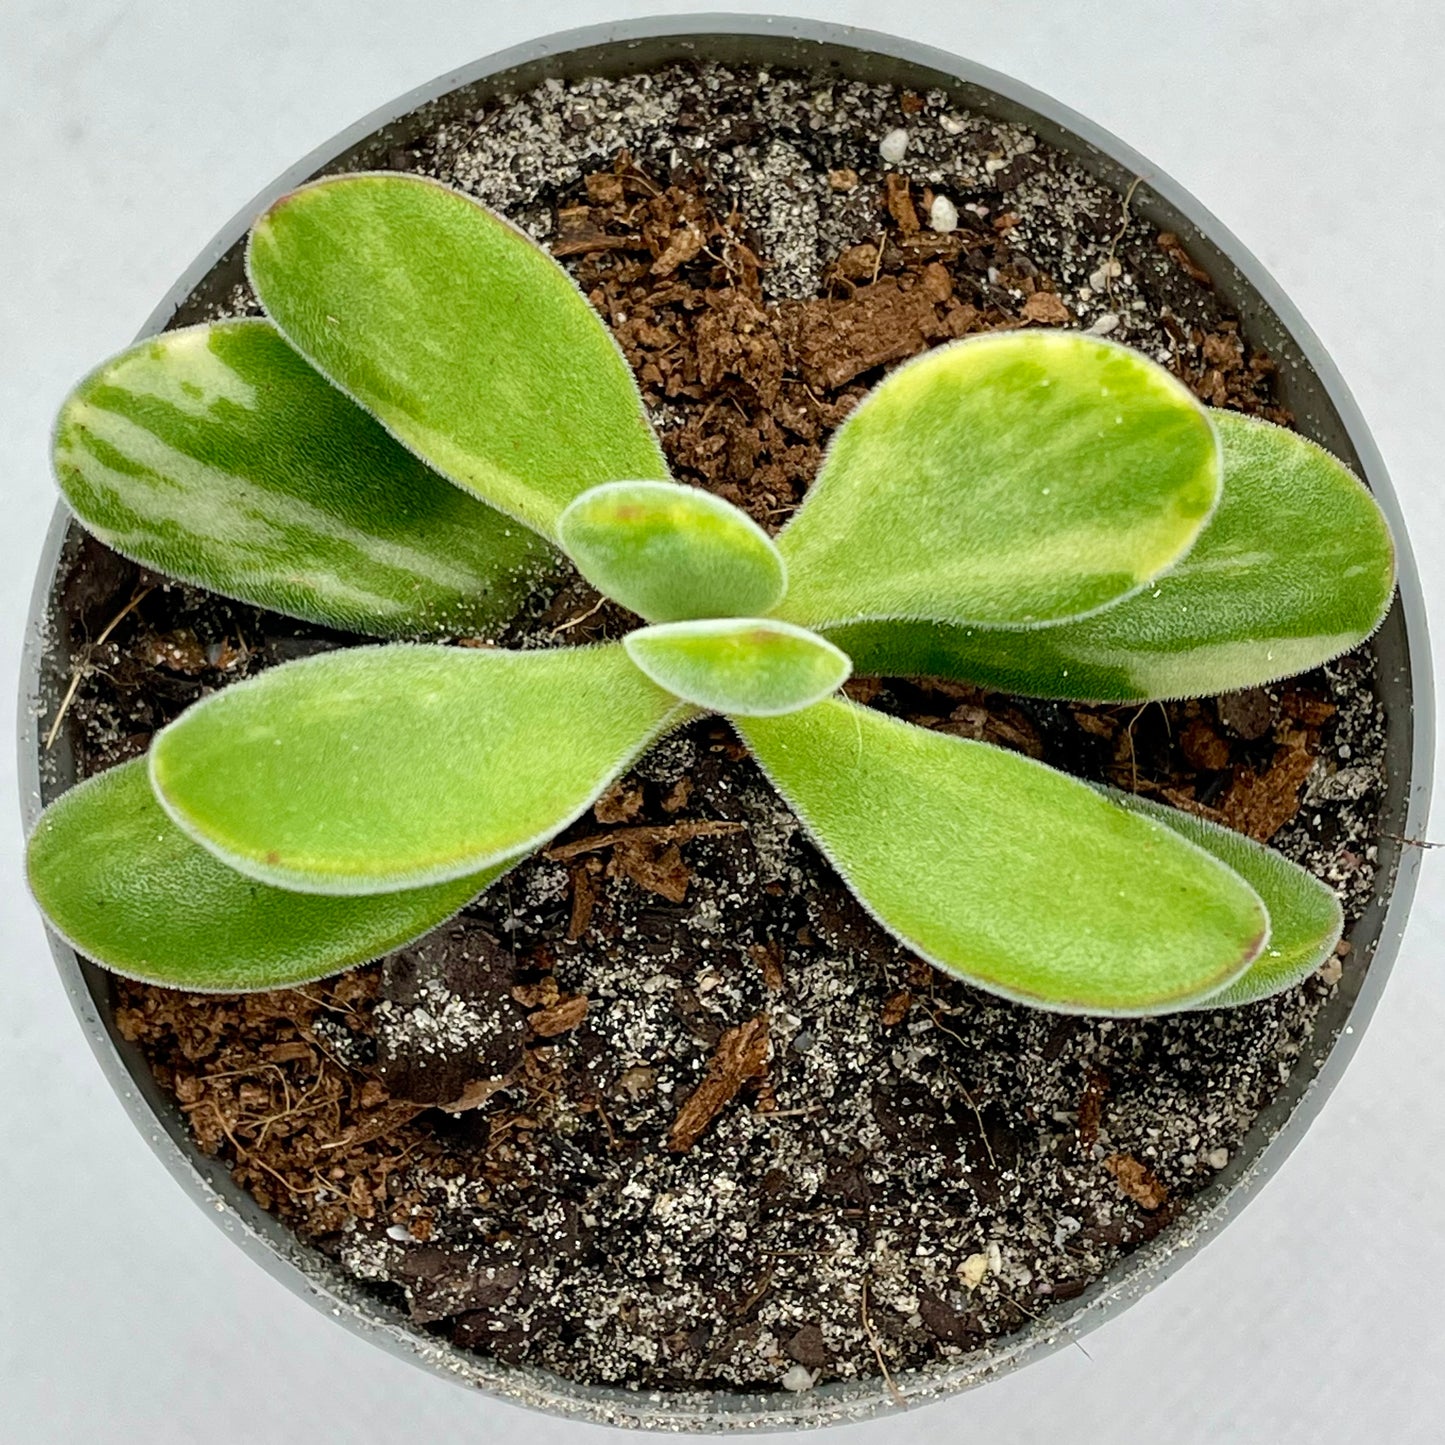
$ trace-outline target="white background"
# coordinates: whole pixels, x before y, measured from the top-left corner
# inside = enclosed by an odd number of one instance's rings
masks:
[[[4,697],[10,697],[35,558],[54,498],[45,463],[48,422],[69,383],[126,342],[173,280],[224,221],[275,175],[346,124],[432,76],[546,31],[626,16],[725,8],[679,0],[531,0],[527,4],[264,0],[0,0],[0,432],[5,520],[0,530]],[[1440,468],[1445,314],[1445,14],[1435,0],[842,0],[776,0],[793,12],[892,31],[979,60],[1050,92],[1126,139],[1187,186],[1262,258],[1319,332],[1354,388],[1399,489],[1438,633],[1445,634],[1445,499]],[[24,1445],[215,1440],[277,1445],[404,1440],[602,1441],[602,1434],[471,1396],[353,1339],[268,1278],[222,1237],[157,1164],[100,1075],[65,1002],[20,880],[18,824],[2,829],[4,990],[0,1032],[0,1437]],[[844,1432],[865,1445],[942,1438],[1073,1445],[1220,1442],[1435,1442],[1445,1439],[1445,1203],[1445,979],[1438,948],[1445,917],[1445,855],[1427,855],[1420,899],[1393,982],[1342,1086],[1281,1175],[1198,1260],[1088,1342],[965,1398]]]

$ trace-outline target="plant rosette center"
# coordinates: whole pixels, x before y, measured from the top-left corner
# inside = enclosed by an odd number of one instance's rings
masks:
[[[674,481],[618,344],[565,272],[518,230],[465,195],[416,176],[361,174],[313,182],[272,205],[253,228],[246,263],[266,319],[213,323],[142,342],[82,380],[62,409],[53,452],[61,489],[83,525],[125,557],[213,591],[380,641],[279,666],[199,701],[157,735],[148,756],[86,781],[47,808],[29,842],[29,881],[52,926],[83,952],[117,971],[177,987],[241,990],[296,985],[383,955],[431,931],[586,812],[652,745],[701,711],[723,714],[844,883],[879,924],[927,963],[997,995],[1056,1011],[1134,1015],[1245,1003],[1295,984],[1339,941],[1343,915],[1329,888],[1279,855],[1201,818],[1096,788],[1011,751],[906,724],[839,695],[852,672],[944,678],[1064,701],[1143,702],[1254,687],[1319,665],[1371,635],[1394,596],[1394,546],[1373,498],[1337,459],[1290,431],[1202,405],[1172,374],[1139,352],[1077,331],[1002,330],[937,348],[887,375],[840,426],[806,498],[775,538],[724,499]],[[616,643],[524,651],[430,645],[506,626],[543,574],[565,562],[642,623]]]

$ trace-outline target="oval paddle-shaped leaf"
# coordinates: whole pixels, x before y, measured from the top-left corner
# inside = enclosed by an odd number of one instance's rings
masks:
[[[852,669],[848,657],[827,641],[804,629],[771,619],[741,618],[667,623],[635,630],[622,641],[629,656],[650,679],[682,699],[708,710],[741,716],[773,716],[796,711],[829,696],[846,681]]]
[[[789,591],[777,615],[813,628],[854,620],[903,617],[1027,628],[1096,610],[1136,590],[1177,561],[1193,542],[1217,503],[1221,473],[1218,444],[1206,410],[1171,373],[1131,349],[1077,333],[1036,330],[985,335],[937,349],[896,370],[859,405],[837,433],[816,482],[776,542],[789,567]]]
[[[1343,912],[1335,893],[1320,880],[1274,851],[1234,831],[1182,811],[1112,789],[1100,789],[1108,797],[1126,809],[1162,823],[1228,865],[1257,891],[1269,912],[1271,927],[1269,943],[1242,976],[1218,993],[1196,1004],[1194,1008],[1230,1007],[1259,1000],[1301,983],[1331,956],[1343,933]]]
[[[771,539],[747,514],[723,499],[695,487],[656,481],[618,481],[595,487],[575,499],[562,514],[558,528],[560,545],[596,589],[650,621],[666,622],[715,617],[752,617],[770,611],[786,589],[786,568]]]
[[[118,973],[163,985],[196,990],[235,992],[293,987],[386,954],[427,933],[462,908],[511,865],[503,863],[474,875],[429,888],[362,897],[340,898],[281,891],[233,871],[174,827],[155,799],[142,758],[107,771],[75,787],[44,811],[28,843],[28,872],[31,889],[55,931],[80,952]]]
[[[307,364],[266,321],[246,319],[188,328],[146,340],[99,368],[77,387],[60,410],[52,454],[61,490],[83,525],[116,551],[162,573],[256,605],[333,627],[391,637],[487,631],[510,619],[550,559],[548,549],[532,533],[430,471]]]
[[[1014,693],[1082,701],[1119,702],[1210,695],[1263,684],[1316,667],[1370,637],[1387,613],[1394,590],[1394,548],[1385,519],[1369,493],[1338,459],[1296,434],[1262,421],[1218,411],[1216,421],[1225,459],[1225,488],[1220,507],[1187,558],[1145,591],[1089,618],[1024,633],[924,623],[867,623],[828,629],[826,634],[851,654],[858,672],[955,677]]]
[[[276,201],[254,226],[247,251],[248,273],[267,312],[292,346],[440,473],[552,539],[561,509],[588,486],[620,478],[667,478],[667,465],[647,419],[632,374],[610,332],[563,269],[520,231],[464,194],[417,176],[361,174],[319,180]]]
[[[443,882],[533,849],[581,814],[666,726],[681,705],[640,673],[619,644],[591,648],[524,652],[407,646],[356,648],[292,662],[225,689],[194,706],[158,734],[150,752],[151,779],[163,806],[179,826],[232,867],[279,887],[333,894],[370,893]]]
[[[1160,824],[1116,806],[1082,782],[1010,751],[918,728],[838,698],[783,718],[738,720],[737,730],[840,875],[882,925],[930,962],[984,989],[1030,1005],[1067,1012],[1136,1015],[1176,1010],[1217,992],[1243,973],[1267,942],[1269,918],[1256,892],[1228,867]]]

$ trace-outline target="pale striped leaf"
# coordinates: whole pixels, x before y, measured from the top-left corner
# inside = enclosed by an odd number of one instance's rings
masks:
[[[59,417],[52,455],[61,490],[83,525],[115,550],[159,572],[253,604],[330,626],[384,636],[487,632],[509,619],[552,558],[536,535],[430,471],[308,365],[262,320],[236,320],[167,333],[138,344],[94,372],[68,398]]]

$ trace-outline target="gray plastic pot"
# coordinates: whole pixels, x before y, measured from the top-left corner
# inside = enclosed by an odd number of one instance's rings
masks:
[[[1400,542],[1400,597],[1374,642],[1386,715],[1388,772],[1375,892],[1352,939],[1342,984],[1321,1014],[1294,1073],[1223,1172],[1193,1201],[1186,1215],[1072,1302],[976,1356],[897,1378],[898,1392],[911,1404],[942,1398],[1039,1359],[1118,1313],[1186,1260],[1247,1202],[1298,1141],[1341,1074],[1386,981],[1413,897],[1420,852],[1402,841],[1420,836],[1428,808],[1432,743],[1428,649],[1420,587],[1393,492],[1360,413],[1320,343],[1258,262],[1194,199],[1121,142],[1047,97],[992,71],[933,49],[879,34],[806,20],[741,16],[641,20],[563,33],[492,56],[407,95],[344,132],[282,176],[227,225],[158,306],[141,333],[152,334],[174,320],[190,321],[241,277],[241,241],[253,217],[277,195],[316,174],[384,165],[388,149],[503,92],[526,88],[549,76],[620,75],[676,60],[705,58],[950,92],[959,105],[1028,127],[1122,194],[1137,175],[1132,210],[1161,229],[1174,230],[1209,272],[1251,341],[1279,361],[1281,396],[1306,433],[1351,464],[1374,490]],[[114,1030],[111,978],[52,937],[51,946],[62,978],[97,1057],[142,1133],[178,1181],[234,1241],[273,1276],[363,1337],[440,1375],[528,1406],[591,1421],[678,1431],[811,1426],[856,1420],[898,1407],[878,1380],[831,1383],[805,1393],[641,1393],[573,1384],[536,1369],[509,1367],[451,1347],[410,1325],[404,1315],[343,1278],[329,1259],[306,1247],[235,1185],[224,1165],[198,1152],[174,1103],[159,1092],[141,1055]],[[40,562],[22,677],[19,772],[27,828],[44,805],[74,781],[74,764],[63,744],[43,753],[36,719],[53,715],[69,663],[53,639],[53,594],[72,524],[59,507]]]

